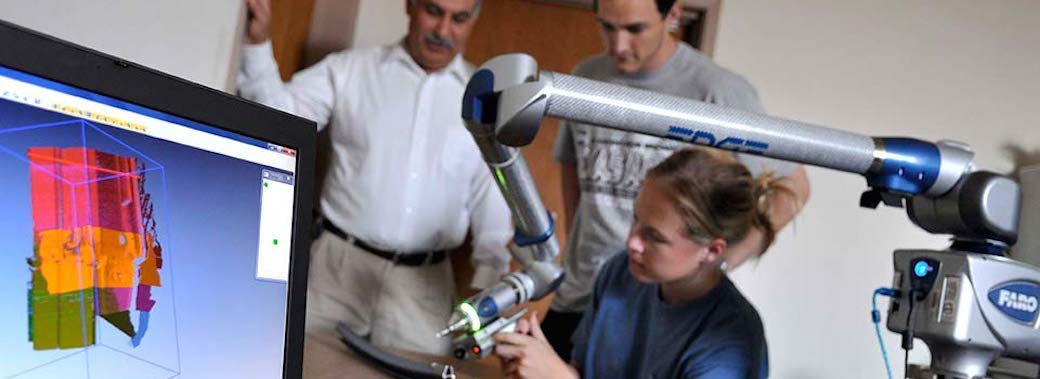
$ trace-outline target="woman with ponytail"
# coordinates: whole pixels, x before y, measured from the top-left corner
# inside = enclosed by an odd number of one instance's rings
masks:
[[[597,277],[592,300],[573,338],[574,348],[570,364],[564,362],[555,354],[542,333],[534,315],[518,322],[517,333],[500,333],[496,338],[496,354],[503,358],[505,377],[607,377],[718,378],[725,379],[764,378],[768,376],[768,358],[763,329],[757,312],[727,277],[723,268],[724,253],[734,246],[752,244],[763,251],[772,243],[775,235],[769,215],[772,195],[779,192],[798,198],[783,182],[768,174],[755,177],[729,153],[701,148],[690,148],[678,151],[649,171],[634,204],[634,219],[628,236],[626,253],[617,255],[606,262]]]

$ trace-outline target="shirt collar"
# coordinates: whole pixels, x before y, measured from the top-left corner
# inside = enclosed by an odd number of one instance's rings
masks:
[[[399,61],[415,71],[425,74],[427,73],[420,67],[411,56],[404,47],[404,39],[389,47],[389,53],[384,56],[383,63],[394,61]],[[464,60],[461,54],[457,54],[445,68],[441,70],[447,72],[461,84],[465,85],[472,71],[469,64]]]

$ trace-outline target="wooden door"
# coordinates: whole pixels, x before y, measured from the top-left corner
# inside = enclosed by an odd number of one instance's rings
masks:
[[[304,45],[308,37],[314,5],[314,0],[270,0],[271,17],[270,24],[270,37],[275,58],[278,65],[280,74],[283,80],[287,80],[296,72],[304,68],[302,64]]]

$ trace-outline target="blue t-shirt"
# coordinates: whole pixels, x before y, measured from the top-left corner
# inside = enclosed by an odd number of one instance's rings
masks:
[[[660,284],[641,284],[629,272],[627,254],[621,253],[606,262],[597,277],[592,297],[592,301],[572,339],[574,347],[572,360],[584,378],[698,378],[727,379],[766,378],[768,374],[767,348],[761,321],[756,311],[727,277],[705,296],[681,305],[668,305],[659,296]]]

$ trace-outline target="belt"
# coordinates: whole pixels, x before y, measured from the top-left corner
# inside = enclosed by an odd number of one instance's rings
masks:
[[[347,233],[327,220],[323,219],[320,223],[323,229],[351,243],[355,246],[367,252],[384,259],[391,261],[395,264],[410,266],[421,266],[427,264],[435,264],[439,263],[445,259],[448,253],[444,250],[440,250],[428,252],[412,252],[408,253],[387,251],[375,247]]]

